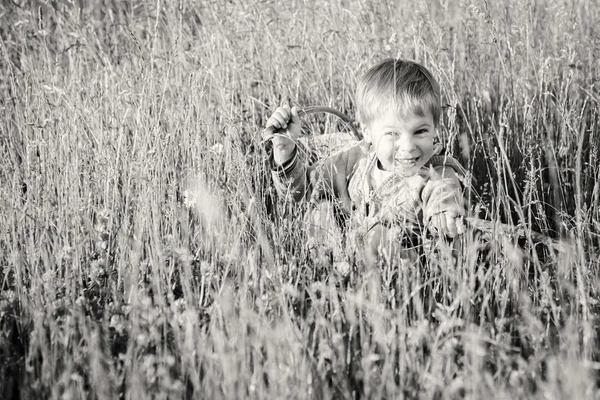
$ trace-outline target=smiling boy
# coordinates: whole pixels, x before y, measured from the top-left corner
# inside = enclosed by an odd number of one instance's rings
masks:
[[[364,248],[364,261],[371,265],[381,262],[382,258],[406,257],[406,249],[411,247],[426,227],[441,236],[453,237],[460,233],[460,219],[464,213],[463,196],[459,178],[466,171],[450,156],[439,155],[442,149],[435,141],[441,111],[439,86],[429,71],[417,62],[397,59],[387,59],[369,69],[359,81],[356,92],[357,120],[360,124],[365,139],[310,166],[310,151],[298,141],[301,126],[297,110],[286,105],[278,108],[267,122],[267,126],[284,133],[273,136],[272,173],[274,184],[279,194],[291,201],[300,202],[308,200],[314,205],[329,199],[333,204],[336,217],[343,232],[358,235],[359,240],[352,243]]]

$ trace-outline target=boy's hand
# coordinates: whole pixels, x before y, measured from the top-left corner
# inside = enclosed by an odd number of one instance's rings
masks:
[[[272,140],[273,146],[273,156],[276,163],[281,165],[290,158],[296,146],[295,142],[301,134],[301,122],[298,113],[297,107],[290,108],[289,104],[284,104],[275,111],[270,117],[267,122],[265,131],[263,133],[263,140]]]
[[[464,228],[462,218],[456,211],[449,211],[433,215],[430,220],[430,224],[439,235],[448,237],[453,238],[460,234],[464,233]]]

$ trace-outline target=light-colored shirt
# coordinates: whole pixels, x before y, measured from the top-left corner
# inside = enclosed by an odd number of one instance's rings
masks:
[[[380,224],[411,232],[421,232],[429,218],[438,213],[454,211],[457,215],[464,215],[463,191],[460,183],[466,172],[456,159],[446,155],[434,155],[416,175],[406,178],[391,174],[378,185],[374,185],[374,177],[387,175],[377,168],[377,158],[369,143],[361,141],[351,143],[327,157],[320,159],[307,141],[299,143],[291,159],[280,166],[272,162],[272,174],[274,186],[280,196],[291,202],[308,202],[316,204],[322,201],[331,201],[338,221],[342,230],[348,230],[364,238],[372,228]]]

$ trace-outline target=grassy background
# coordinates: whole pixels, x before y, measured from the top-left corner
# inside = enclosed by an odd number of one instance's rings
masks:
[[[49,2],[37,0],[0,5],[0,191],[0,386],[5,398],[284,398],[465,398],[598,398],[598,318],[600,203],[599,131],[600,67],[600,6],[592,1],[436,1],[409,5],[402,2],[312,1],[96,2]],[[258,137],[267,115],[287,97],[302,105],[330,105],[352,115],[354,84],[362,73],[381,58],[398,56],[420,60],[440,79],[445,107],[440,135],[450,152],[462,160],[477,180],[479,215],[526,229],[522,240],[497,232],[465,235],[456,266],[443,251],[431,256],[424,271],[383,271],[387,289],[382,305],[366,301],[361,269],[343,280],[327,262],[312,259],[302,244],[302,221],[281,218],[287,212],[271,192]],[[567,251],[533,245],[531,228],[557,239]],[[338,129],[333,118],[318,116],[308,119],[314,131],[326,132]]]

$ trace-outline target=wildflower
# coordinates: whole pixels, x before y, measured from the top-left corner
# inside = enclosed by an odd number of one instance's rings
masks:
[[[67,263],[71,262],[73,258],[73,253],[75,252],[74,248],[68,245],[65,245],[59,252],[58,256],[59,264],[62,260],[63,261]]]
[[[138,345],[142,347],[147,345],[149,342],[147,335],[141,333],[137,335],[136,341]]]
[[[184,200],[184,205],[189,208],[192,208],[205,223],[215,229],[221,229],[224,216],[223,207],[223,202],[217,190],[202,178],[198,176],[192,179],[188,182],[187,189],[183,192]]]
[[[348,276],[351,270],[350,264],[346,261],[340,261],[334,263],[335,268],[338,273],[343,277],[344,277]]]
[[[191,191],[187,190],[186,189],[183,193],[183,203],[185,207],[190,208],[195,206],[196,205],[196,201],[195,197]]]
[[[99,212],[98,211],[96,223],[94,227],[95,230],[99,233],[103,233],[107,232],[110,218],[110,212],[107,210],[103,210]]]
[[[116,314],[111,316],[110,322],[109,326],[115,329],[115,331],[122,335],[125,330],[125,321],[123,317],[120,315]]]
[[[223,150],[223,145],[220,143],[215,143],[210,149],[210,151],[218,155],[222,154]]]
[[[57,275],[55,270],[49,269],[43,273],[41,277],[43,282],[54,282],[56,279]]]

